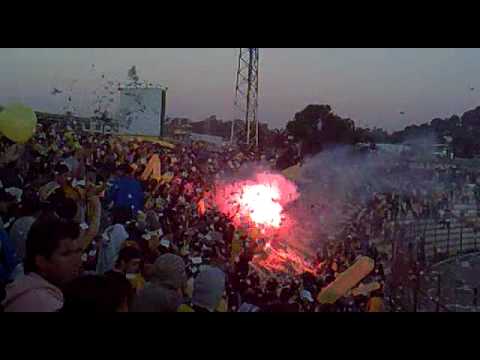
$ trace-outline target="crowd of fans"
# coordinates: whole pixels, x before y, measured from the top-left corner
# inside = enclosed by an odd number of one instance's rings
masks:
[[[75,131],[68,125],[56,122],[40,123],[33,139],[27,145],[16,145],[5,138],[1,138],[0,213],[0,295],[2,310],[8,312],[107,312],[124,311],[147,312],[342,312],[379,311],[384,310],[385,268],[390,256],[378,250],[372,240],[388,231],[388,224],[402,214],[412,213],[417,217],[446,208],[453,195],[428,198],[427,194],[416,194],[412,184],[404,184],[412,196],[389,193],[379,194],[367,203],[352,202],[353,216],[351,221],[339,235],[325,239],[317,253],[315,274],[308,272],[286,276],[271,274],[268,278],[257,272],[251,263],[259,243],[235,228],[230,220],[212,206],[215,178],[235,173],[244,163],[259,160],[274,163],[278,156],[224,148],[212,149],[200,144],[169,146],[165,144]],[[375,262],[375,270],[363,281],[379,283],[374,291],[356,294],[348,293],[333,304],[320,304],[315,300],[318,293],[351,265],[361,255],[370,256]],[[157,154],[161,164],[161,177],[143,176],[153,154]]]

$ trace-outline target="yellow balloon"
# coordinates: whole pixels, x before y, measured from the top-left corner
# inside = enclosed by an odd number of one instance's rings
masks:
[[[37,118],[34,111],[30,108],[21,104],[12,104],[4,108],[4,110],[0,112],[0,133],[16,143],[25,143],[32,137],[35,132],[37,122]]]

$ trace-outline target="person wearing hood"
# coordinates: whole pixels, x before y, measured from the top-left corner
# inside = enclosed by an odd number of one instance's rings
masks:
[[[39,199],[36,197],[29,197],[23,199],[20,205],[21,209],[19,218],[14,222],[9,232],[10,238],[13,246],[14,246],[17,256],[22,260],[25,256],[25,248],[27,236],[30,229],[33,224],[39,216],[41,212],[41,209]]]
[[[210,266],[205,266],[200,272],[195,279],[191,305],[192,310],[196,312],[215,312],[221,303],[225,290],[225,275],[223,271],[216,267]]]
[[[98,255],[97,263],[97,267],[96,269],[98,274],[103,274],[109,271],[113,270],[122,246],[129,237],[129,235],[125,228],[123,224],[119,223],[115,223],[114,225],[108,227],[104,232]]]
[[[176,312],[183,300],[183,293],[187,280],[185,269],[185,264],[182,258],[173,254],[163,254],[155,262],[152,276],[148,285],[137,297],[134,302],[133,307],[133,312]]]
[[[133,289],[130,284],[123,276],[116,274],[110,274],[105,276],[95,275],[89,275],[78,278],[66,285],[63,290],[65,299],[64,304],[60,312],[71,313],[102,313],[125,312],[129,312],[129,305],[134,295]]]
[[[79,276],[81,268],[81,259],[82,247],[79,239],[80,231],[79,225],[75,222],[55,219],[50,219],[43,221],[38,221],[32,225],[26,241],[26,252],[24,264],[25,274],[6,287],[7,296],[3,304],[5,312],[56,312],[63,306],[63,295],[60,287]]]

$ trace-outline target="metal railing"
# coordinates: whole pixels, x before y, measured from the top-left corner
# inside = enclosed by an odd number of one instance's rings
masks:
[[[408,274],[401,285],[395,287],[389,297],[389,303],[392,311],[404,311],[415,312],[420,311],[451,312],[460,309],[472,311],[476,311],[478,300],[478,288],[471,289],[471,296],[462,289],[463,295],[463,305],[457,301],[459,292],[459,280],[454,272],[439,272],[434,269],[439,262],[455,261],[463,255],[478,252],[478,233],[474,227],[468,226],[462,221],[456,220],[451,224],[443,224],[431,217],[422,219],[412,219],[409,224],[402,219],[395,224],[392,240],[392,263],[397,255],[399,246],[409,245],[409,251],[414,250],[414,257],[417,265],[421,262],[421,266],[415,274]],[[423,253],[423,259],[419,256]]]

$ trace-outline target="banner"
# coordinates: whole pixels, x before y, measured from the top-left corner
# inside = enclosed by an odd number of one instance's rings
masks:
[[[374,260],[366,256],[362,256],[351,266],[344,272],[338,275],[334,281],[326,287],[321,290],[317,297],[317,301],[322,304],[334,304],[339,298],[343,296],[370,273],[374,268]]]

